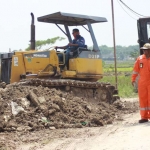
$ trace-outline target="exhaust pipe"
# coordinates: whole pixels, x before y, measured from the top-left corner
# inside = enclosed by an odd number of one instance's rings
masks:
[[[31,50],[35,50],[35,30],[34,19],[34,15],[35,14],[31,13],[31,19],[32,17],[31,24],[31,38],[30,42],[31,42],[30,48]]]

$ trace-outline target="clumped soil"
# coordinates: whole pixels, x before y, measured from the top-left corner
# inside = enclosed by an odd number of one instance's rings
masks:
[[[115,101],[112,105],[105,102],[99,101],[95,99],[89,99],[82,97],[78,97],[74,96],[72,92],[65,92],[58,90],[54,88],[50,88],[39,86],[40,87],[18,85],[12,84],[14,85],[9,85],[4,89],[0,89],[0,132],[8,131],[6,132],[15,131],[21,132],[28,131],[32,131],[46,129],[73,128],[92,127],[103,126],[107,124],[112,124],[114,120],[121,120],[121,113],[125,114],[134,112],[138,110],[138,106],[136,103],[122,102],[119,100]]]
[[[64,128],[63,129],[75,128],[92,127],[104,126],[108,124],[112,124],[116,120],[122,120],[122,114],[127,114],[135,112],[138,110],[138,103],[122,102],[118,100],[111,104],[98,100],[94,98],[76,97],[73,92],[65,92],[58,89],[39,86],[39,87],[32,86],[28,86],[16,84],[10,84],[4,89],[0,88],[0,150],[11,149],[15,149],[16,147],[15,143],[20,142],[27,142],[28,140],[32,141],[31,134],[34,134],[33,141],[37,141],[40,136],[44,137],[48,132],[53,133],[52,130]],[[66,135],[65,130],[64,129],[60,135]],[[51,136],[55,137],[55,133]],[[75,89],[78,90],[80,91],[80,89]]]

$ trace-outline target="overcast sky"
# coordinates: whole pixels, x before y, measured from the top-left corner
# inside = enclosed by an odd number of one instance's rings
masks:
[[[0,41],[1,45],[0,47],[0,51],[7,52],[11,47],[11,50],[18,49],[24,49],[28,46],[30,38],[30,28],[31,20],[30,13],[33,12],[35,16],[36,34],[36,40],[43,40],[54,37],[58,36],[65,37],[65,36],[55,25],[51,24],[37,22],[37,17],[53,13],[60,11],[68,13],[72,13],[105,17],[107,18],[108,22],[95,24],[93,26],[94,32],[98,42],[98,45],[106,45],[111,46],[113,45],[112,36],[112,30],[111,7],[111,0],[0,0],[0,19],[1,17],[0,26]],[[137,38],[138,40],[137,31],[137,20],[138,18],[127,10],[126,10],[131,16],[136,19],[131,18],[120,6],[118,0],[114,0],[115,18],[116,42],[117,45],[127,46],[137,44]],[[150,16],[150,12],[149,10],[150,4],[150,0],[121,0],[124,2],[130,7],[137,12],[146,16]],[[81,35],[85,37],[86,43],[89,47],[93,44],[90,38],[89,33],[82,28],[79,28]],[[63,45],[69,43],[66,39],[65,41],[55,43],[58,45]]]

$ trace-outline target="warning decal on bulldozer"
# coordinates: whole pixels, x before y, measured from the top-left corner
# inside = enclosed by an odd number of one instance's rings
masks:
[[[14,66],[18,66],[18,57],[14,57]]]

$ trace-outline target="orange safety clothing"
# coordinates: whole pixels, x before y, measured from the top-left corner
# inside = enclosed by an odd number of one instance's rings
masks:
[[[144,119],[150,119],[150,58],[145,58],[147,57],[143,54],[144,55],[139,56],[136,61],[134,65],[134,67],[132,77],[132,82],[135,81],[136,78],[139,74],[140,78],[139,76],[138,86],[138,90],[140,106],[140,110],[141,118]]]

